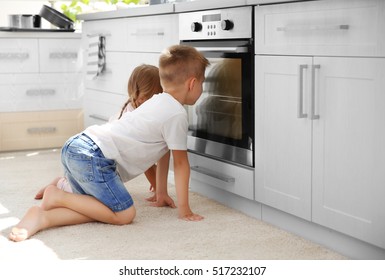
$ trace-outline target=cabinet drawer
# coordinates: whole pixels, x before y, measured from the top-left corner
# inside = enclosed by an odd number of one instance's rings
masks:
[[[85,84],[87,88],[98,90],[111,92],[112,93],[121,94],[127,97],[127,86],[129,77],[134,68],[139,65],[144,63],[153,65],[157,66],[158,64],[159,54],[146,53],[134,53],[112,52],[107,52],[106,57],[106,70],[99,76],[92,80],[86,80]]]
[[[246,198],[252,200],[254,199],[254,170],[240,167],[201,156],[189,152],[189,160],[191,168],[191,184],[198,184],[210,187],[215,187],[235,194]]]
[[[59,72],[80,72],[82,66],[80,58],[80,47],[81,41],[78,39],[39,39],[39,45],[40,67],[40,72],[48,72],[52,73]]]
[[[176,14],[170,15],[152,16],[136,18],[128,18],[127,23],[127,51],[154,52],[160,53],[159,52],[173,44],[179,44],[178,29],[178,18]]]
[[[382,29],[385,23],[385,1],[371,0],[333,1],[325,0],[277,5],[261,6],[255,8],[255,20],[256,54],[279,54],[342,55],[346,56],[361,55],[370,56],[385,55],[385,34]]]
[[[60,110],[81,108],[82,104],[80,81],[81,77],[79,75],[65,73],[67,74],[4,74],[0,75],[0,112],[31,111],[51,110],[56,109]]]
[[[0,73],[16,73],[37,72],[39,71],[38,54],[38,43],[37,39],[0,39]]]
[[[84,103],[88,105],[84,109],[84,119],[85,127],[96,124],[102,124],[108,122],[109,119],[119,113],[122,107],[127,100],[128,96],[93,90],[87,89],[84,97],[85,101]]]
[[[82,40],[83,48],[88,49],[89,45],[88,39],[91,37],[96,35],[105,36],[106,40],[106,51],[125,51],[127,46],[127,23],[126,25],[127,19],[111,19],[107,20],[89,21],[82,22],[83,35]]]
[[[0,150],[3,151],[33,149],[61,147],[68,138],[83,130],[83,114],[81,110],[70,110],[66,111],[33,112],[11,113],[0,113],[0,131],[1,137]]]

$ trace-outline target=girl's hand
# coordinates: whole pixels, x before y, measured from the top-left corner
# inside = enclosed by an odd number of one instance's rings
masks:
[[[167,195],[168,196],[155,197],[155,201],[151,203],[151,206],[158,207],[167,207],[176,208],[175,204],[172,198]]]

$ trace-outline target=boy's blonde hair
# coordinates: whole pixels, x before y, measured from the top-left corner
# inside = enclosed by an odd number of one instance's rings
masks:
[[[147,64],[143,64],[136,67],[131,74],[128,81],[128,94],[129,98],[122,108],[122,109],[118,118],[122,116],[125,109],[130,102],[134,109],[138,107],[136,101],[139,97],[139,95],[147,99],[151,98],[155,94],[163,92],[163,89],[160,83],[159,71],[158,67],[151,65]]]
[[[209,65],[209,61],[199,52],[193,47],[184,45],[173,45],[163,51],[159,59],[159,72],[162,85],[165,86],[171,84],[181,84],[191,77],[200,78],[204,76],[205,70],[208,65]]]

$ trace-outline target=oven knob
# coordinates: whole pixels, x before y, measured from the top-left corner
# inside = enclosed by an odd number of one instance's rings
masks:
[[[191,25],[191,31],[194,32],[198,32],[202,30],[202,24],[198,22],[193,22]]]
[[[224,20],[221,22],[221,26],[222,30],[229,30],[233,29],[234,25],[232,21],[228,20]]]

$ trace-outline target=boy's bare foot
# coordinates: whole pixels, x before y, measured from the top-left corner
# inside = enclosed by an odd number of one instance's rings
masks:
[[[27,212],[20,222],[14,227],[9,235],[9,239],[17,242],[22,241],[28,238],[36,233],[43,228],[43,224],[44,220],[43,215],[43,210],[38,206],[32,206]]]

